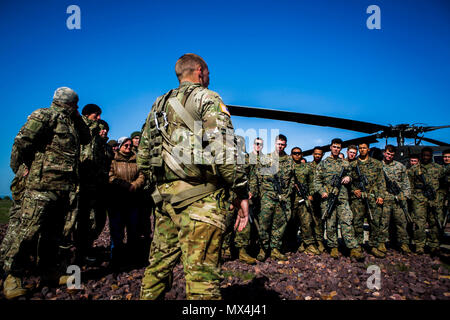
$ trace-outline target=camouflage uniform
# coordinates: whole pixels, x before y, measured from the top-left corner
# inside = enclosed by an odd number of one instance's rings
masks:
[[[186,278],[186,294],[188,299],[221,299],[219,287],[221,279],[219,261],[226,216],[229,211],[230,200],[228,188],[242,199],[248,198],[248,185],[245,172],[235,164],[236,144],[234,138],[234,132],[229,113],[218,94],[194,83],[185,81],[181,83],[179,88],[173,90],[157,99],[143,129],[137,160],[138,166],[146,176],[156,182],[156,188],[152,195],[156,204],[154,237],[151,246],[149,264],[145,271],[140,294],[141,299],[154,299],[163,298],[166,291],[170,289],[172,280],[172,270],[181,258]],[[175,150],[169,153],[167,143],[187,142],[191,148],[199,137],[203,137],[203,132],[208,139],[208,147],[216,149],[210,163],[205,157],[199,159],[205,165],[196,165],[193,159],[203,150],[184,152],[190,162],[182,166],[179,161],[173,162]],[[175,111],[176,103],[171,97],[181,101],[181,106],[188,114],[188,118],[201,119],[203,128],[193,134],[188,127],[186,117],[180,116],[180,111]],[[212,188],[197,196],[181,196],[182,192],[189,192],[197,188],[206,188],[209,184]],[[166,142],[155,138],[158,131],[163,136]],[[216,160],[221,158],[226,153],[226,159],[220,164]],[[226,135],[227,139],[224,145],[221,139]],[[155,125],[156,116],[159,130]],[[219,138],[212,142],[213,137]]]
[[[407,173],[406,166],[395,160],[388,164],[383,161],[383,169],[390,181],[394,182],[398,185],[402,192],[400,195],[398,195],[396,200],[394,195],[386,191],[383,204],[383,211],[382,222],[380,228],[380,240],[383,244],[389,240],[389,224],[391,216],[394,220],[397,240],[400,245],[404,244],[409,245],[409,237],[407,231],[407,221],[404,213],[398,201],[402,201],[406,209],[407,207],[406,200],[411,197],[411,191],[409,179]]]
[[[25,190],[18,215],[20,220],[17,234],[14,241],[5,255],[4,268],[6,273],[10,273],[19,277],[23,271],[23,259],[26,252],[24,248],[31,242],[38,240],[38,246],[37,250],[38,262],[44,273],[56,271],[58,245],[62,236],[66,214],[76,206],[76,192],[78,177],[78,167],[80,143],[87,144],[90,140],[89,131],[74,107],[65,103],[76,103],[79,99],[72,90],[67,88],[59,88],[55,93],[53,102],[50,108],[37,109],[29,116],[27,122],[21,129],[15,139],[14,146],[17,150],[17,156],[12,167],[17,167],[23,164],[30,169],[25,182]]]
[[[306,205],[307,200],[309,204],[309,199],[302,199],[305,201],[298,202],[302,200],[295,189],[292,195],[293,207],[293,215],[295,215],[300,224],[300,227],[302,240],[305,246],[308,246],[315,243],[316,241],[313,228],[313,216],[308,209]],[[303,184],[308,190],[308,197],[312,194],[314,180],[314,172],[311,166],[305,163],[295,164],[295,173],[297,177],[299,183]],[[312,211],[312,204],[310,207]]]
[[[435,214],[439,217],[442,217],[442,198],[439,197],[438,191],[440,187],[439,180],[443,178],[444,174],[444,170],[441,165],[431,162],[432,163],[424,164],[420,163],[411,167],[408,171],[408,175],[410,180],[412,197],[413,219],[417,225],[417,229],[414,234],[414,237],[416,248],[423,248],[427,242],[425,230],[428,221],[429,233],[428,246],[431,248],[439,248],[439,230]],[[436,193],[436,200],[430,200],[425,197],[422,190],[423,185],[418,176],[422,173],[426,183],[430,185]]]
[[[261,198],[261,210],[259,214],[259,235],[262,248],[266,253],[271,249],[281,249],[284,233],[291,216],[291,208],[290,197],[292,192],[294,177],[294,164],[291,157],[285,153],[280,156],[275,152],[269,155],[265,155],[250,176],[250,185],[256,186],[259,181],[259,194]],[[276,190],[274,180],[278,178],[281,189],[281,195]],[[285,211],[283,211],[281,201],[285,206]]]
[[[353,213],[353,225],[355,232],[355,236],[359,244],[362,245],[364,240],[364,231],[363,227],[364,223],[364,218],[369,216],[368,210],[363,199],[362,200],[363,194],[361,198],[357,198],[353,191],[357,190],[361,190],[359,185],[360,181],[355,167],[358,166],[361,174],[366,176],[368,183],[366,187],[369,206],[374,220],[369,220],[369,246],[376,248],[382,241],[382,237],[380,233],[380,228],[383,210],[381,206],[376,204],[376,198],[384,198],[386,193],[386,185],[381,162],[368,156],[367,161],[361,161],[359,158],[349,164],[352,168],[353,180],[351,187],[351,209]]]
[[[351,249],[359,247],[357,240],[356,240],[352,223],[353,216],[348,203],[348,193],[346,190],[346,185],[342,185],[338,198],[338,203],[333,211],[326,221],[326,233],[327,245],[331,248],[338,248],[337,227],[337,218],[339,221],[341,228],[342,237],[347,248]],[[339,174],[343,167],[347,170],[346,175],[350,175],[350,163],[339,158],[335,159],[331,156],[320,162],[317,167],[314,179],[314,190],[320,194],[326,193],[330,193],[332,180],[334,176]],[[323,199],[321,207],[323,213],[327,208],[327,199]]]
[[[321,218],[321,195],[314,188],[314,183],[313,181],[312,188],[310,191],[313,196],[312,206],[314,214],[312,218],[313,218],[313,227],[314,235],[316,242],[322,242],[324,239],[324,224]],[[309,163],[307,163],[312,169],[315,176],[316,170],[318,165],[315,161]],[[314,177],[313,180],[314,182]]]

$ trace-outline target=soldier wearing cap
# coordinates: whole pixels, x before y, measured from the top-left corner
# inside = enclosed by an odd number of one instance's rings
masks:
[[[76,201],[77,185],[79,178],[78,169],[80,144],[86,144],[90,142],[91,136],[88,128],[84,123],[78,111],[78,96],[71,88],[61,87],[55,91],[52,104],[49,108],[41,108],[32,113],[25,124],[20,130],[14,141],[14,158],[11,162],[12,169],[15,173],[21,166],[25,166],[25,189],[22,200],[19,216],[18,227],[7,232],[15,232],[15,240],[4,254],[4,271],[8,275],[4,283],[3,291],[6,298],[10,299],[24,295],[28,292],[22,285],[22,279],[25,269],[24,261],[27,251],[27,245],[37,243],[37,259],[41,275],[41,284],[49,286],[57,284],[59,276],[57,261],[58,246],[62,237],[66,215],[77,207]]]

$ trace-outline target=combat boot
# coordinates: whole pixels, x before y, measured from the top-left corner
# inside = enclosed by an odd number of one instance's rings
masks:
[[[298,249],[297,252],[299,253],[303,253],[305,250],[304,244],[302,243]]]
[[[27,294],[27,289],[26,289],[22,286],[22,282],[20,278],[19,277],[15,277],[11,275],[8,275],[3,285],[3,293],[6,299],[10,300]]]
[[[239,251],[239,259],[240,261],[251,265],[256,264],[256,259],[250,256],[244,248],[241,248]]]
[[[315,247],[316,246],[312,244],[310,245],[306,248],[305,252],[308,253],[315,255],[319,255],[320,253],[320,251]]]
[[[222,252],[222,259],[226,260],[231,259],[231,252],[229,248],[225,248],[227,249],[223,249]]]
[[[259,261],[263,262],[264,260],[265,262],[266,256],[266,252],[262,249],[261,248],[258,254],[256,259]]]
[[[288,260],[286,256],[280,252],[277,248],[274,248],[271,253],[270,257],[275,260],[284,260],[282,261]]]
[[[408,244],[405,243],[401,245],[400,249],[403,254],[410,254],[412,253],[408,245]]]
[[[338,248],[332,248],[330,254],[331,257],[335,259],[339,258],[339,253]]]
[[[378,248],[372,247],[371,252],[371,254],[378,258],[384,258],[385,256],[385,254],[377,249]]]
[[[380,251],[384,253],[387,253],[387,250],[385,246],[385,243],[380,243],[378,247],[377,246],[378,251]]]
[[[361,247],[359,247],[351,249],[350,256],[350,257],[355,259],[356,261],[361,262],[365,259],[361,249]]]
[[[425,254],[424,253],[424,247],[420,246],[416,246],[416,248],[415,253],[419,255]]]
[[[325,247],[322,241],[318,241],[318,243],[317,241],[318,245],[317,247],[320,253],[324,253],[325,251]]]

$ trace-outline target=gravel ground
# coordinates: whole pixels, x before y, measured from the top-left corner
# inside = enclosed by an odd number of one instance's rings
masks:
[[[289,261],[275,261],[271,259],[251,266],[237,260],[227,261],[222,265],[223,277],[221,288],[224,299],[243,299],[244,301],[277,300],[372,300],[450,300],[450,273],[448,254],[440,258],[432,258],[428,255],[414,255],[404,256],[391,249],[385,258],[379,259],[365,253],[366,258],[364,262],[356,263],[343,256],[335,261],[327,254],[313,257],[303,253],[288,253]],[[71,291],[65,286],[54,288],[45,287],[32,290],[29,297],[20,299],[40,300],[44,299],[57,300],[137,300],[145,267],[114,272],[108,268],[108,262],[104,261],[101,265],[82,268],[82,281],[81,290]],[[185,299],[185,281],[182,266],[178,265],[174,271],[173,287],[166,295],[166,299]],[[366,272],[369,265],[379,266],[381,273],[380,289],[368,289],[367,280],[372,275]],[[107,257],[109,242],[108,229],[106,228],[94,244]],[[38,278],[34,276],[25,278],[25,285],[38,285]],[[0,225],[0,240],[2,240],[6,230],[6,225]],[[0,292],[0,299],[4,298]]]

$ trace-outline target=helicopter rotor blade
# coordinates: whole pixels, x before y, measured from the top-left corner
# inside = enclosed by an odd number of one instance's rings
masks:
[[[366,133],[373,133],[388,129],[390,127],[371,123],[347,119],[302,113],[301,113],[268,109],[241,106],[227,105],[230,112],[233,116],[252,117],[295,122],[305,124],[337,128]]]
[[[349,140],[343,141],[342,145],[342,149],[352,144],[357,145],[360,143],[365,142],[369,143],[369,144],[378,142],[377,137],[378,139],[378,135],[374,134],[376,135],[372,135],[353,139]],[[313,151],[313,149],[308,149],[310,150],[303,151],[303,156],[305,156],[312,155]],[[327,144],[329,145],[322,146],[321,148],[324,152],[324,153],[328,151],[331,145],[332,144]]]
[[[425,127],[423,128],[423,132],[429,132],[434,130],[446,128],[450,128],[450,125],[446,125],[442,126],[433,126]]]
[[[417,138],[434,144],[435,144],[439,146],[450,146],[450,144],[444,142],[429,138],[423,137],[419,137],[421,138]]]

